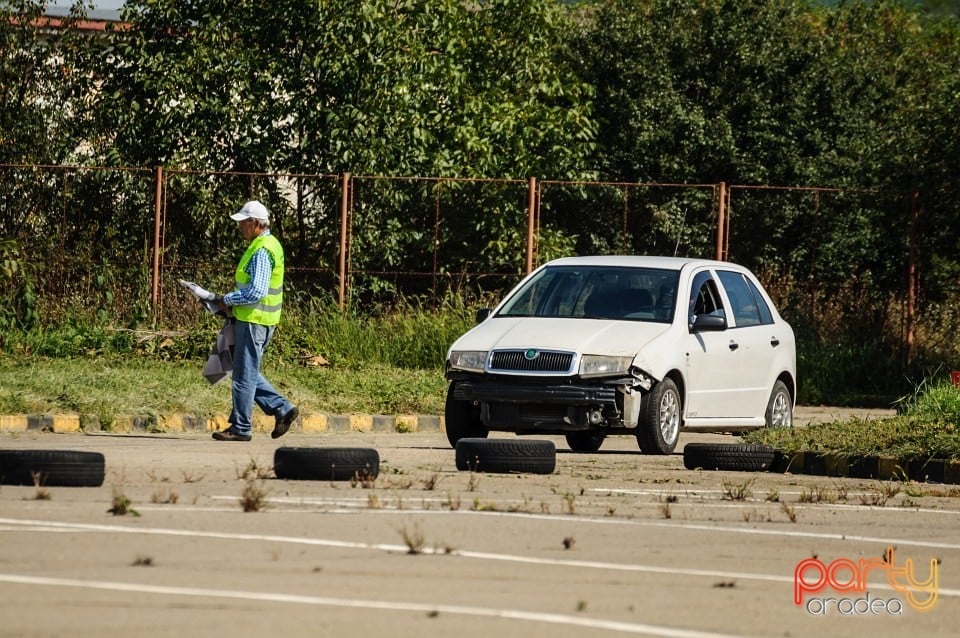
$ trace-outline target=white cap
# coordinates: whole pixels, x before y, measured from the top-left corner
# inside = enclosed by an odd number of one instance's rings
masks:
[[[248,202],[236,213],[230,216],[232,220],[239,222],[249,218],[266,221],[268,221],[269,217],[267,209],[260,201],[253,200]]]

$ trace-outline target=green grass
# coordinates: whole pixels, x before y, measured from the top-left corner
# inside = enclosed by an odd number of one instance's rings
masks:
[[[146,415],[178,412],[203,416],[227,415],[231,402],[229,380],[212,387],[201,375],[203,361],[171,361],[107,357],[57,359],[46,357],[20,357],[0,356],[0,414],[39,413],[65,411],[95,416],[101,424],[108,424],[118,415]],[[378,364],[349,367],[308,367],[302,363],[271,357],[268,351],[263,371],[277,388],[307,412],[398,414],[442,414],[446,384],[441,369],[413,370]]]
[[[900,403],[900,414],[888,419],[840,421],[787,429],[764,429],[745,434],[744,442],[769,444],[786,453],[806,451],[817,452],[831,452],[853,455],[894,457],[903,460],[918,458],[960,459],[960,388],[954,387],[949,381],[923,382],[913,394]]]

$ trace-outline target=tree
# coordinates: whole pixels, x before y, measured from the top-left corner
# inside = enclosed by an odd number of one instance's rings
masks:
[[[83,6],[78,6],[53,29],[43,19],[45,3],[40,0],[8,0],[0,3],[0,163],[70,163],[78,160],[78,146],[83,137],[82,102],[90,91],[90,78],[78,63],[89,42],[76,30],[77,20],[83,17]]]
[[[346,0],[254,2],[160,0],[127,3],[124,15],[130,26],[112,34],[112,52],[104,63],[100,130],[110,133],[99,140],[100,151],[117,163],[220,170],[332,174],[347,171],[360,174],[491,177],[545,175],[563,178],[590,176],[586,163],[596,129],[590,116],[589,89],[556,55],[556,43],[569,27],[564,9],[550,0],[490,0],[467,5],[457,0],[420,1]],[[409,244],[425,241],[422,228],[411,228],[407,196],[392,189],[359,207],[354,241],[359,249],[376,245],[378,250],[353,253],[396,270],[410,256]],[[189,194],[191,215],[177,215],[178,205],[168,209],[168,219],[180,219],[187,236],[209,235],[221,201],[242,198],[242,186],[235,183],[208,195]],[[328,200],[307,211],[301,179],[294,204],[300,237],[307,238],[311,230],[335,228]],[[470,221],[501,242],[516,226],[503,221],[516,206],[501,201]],[[309,265],[322,258],[318,247],[330,244],[314,232],[313,244],[304,239],[297,262]],[[468,246],[470,254],[487,253],[491,263],[517,261],[492,242],[487,247]],[[277,184],[263,187],[278,208],[285,206]]]

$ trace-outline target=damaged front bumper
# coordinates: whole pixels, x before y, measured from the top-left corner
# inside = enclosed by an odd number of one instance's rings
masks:
[[[643,378],[636,376],[605,379],[559,378],[551,379],[464,373],[451,371],[447,375],[453,383],[453,399],[472,402],[480,406],[481,419],[489,429],[512,431],[520,433],[558,433],[596,429],[628,429],[637,427],[645,386],[651,387]]]

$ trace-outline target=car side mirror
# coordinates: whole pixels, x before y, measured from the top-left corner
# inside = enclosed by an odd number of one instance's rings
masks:
[[[706,314],[697,315],[697,316],[691,327],[691,332],[722,331],[727,328],[727,323],[725,317],[721,316]]]
[[[476,311],[475,318],[475,322],[478,324],[483,322],[489,317],[492,312],[492,308],[481,308]]]

